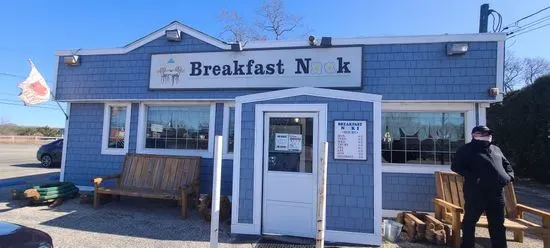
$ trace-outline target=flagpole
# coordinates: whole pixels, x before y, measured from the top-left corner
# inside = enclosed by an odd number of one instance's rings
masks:
[[[56,103],[65,116],[66,118],[66,120],[68,120],[68,116],[64,109],[61,106],[58,101],[56,101],[54,96],[51,92],[50,90],[50,94],[51,96],[53,101],[56,102]]]

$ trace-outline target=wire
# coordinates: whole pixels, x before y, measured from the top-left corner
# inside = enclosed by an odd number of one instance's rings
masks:
[[[543,11],[548,10],[546,9],[550,9],[550,5],[549,7],[546,7],[536,12],[519,19],[512,23],[506,26],[503,30],[509,29],[508,28],[512,25],[518,26],[519,22],[526,19],[531,17],[542,12]]]
[[[492,24],[493,32],[499,32],[501,31],[502,23],[502,16],[498,11],[491,9],[489,12],[489,13],[492,18],[493,23]],[[497,20],[494,14],[495,14],[495,12],[498,17],[498,22]],[[496,27],[495,25],[496,23]]]
[[[0,72],[0,75],[3,76],[7,76],[19,78],[27,78],[22,76],[9,73]]]
[[[547,26],[550,26],[550,23],[547,23],[547,24],[540,26],[539,27],[524,31],[516,34],[508,38],[509,39],[516,37],[520,35],[534,31]]]
[[[518,28],[507,33],[507,35],[510,35],[521,31],[532,27],[545,22],[546,20],[550,20],[550,15],[543,17],[522,26],[519,26]]]
[[[59,110],[56,108],[47,107],[41,106],[27,106],[14,103],[6,102],[4,102],[0,101],[0,104],[16,106],[23,107],[37,108],[53,110]]]
[[[16,103],[21,103],[21,101],[20,100],[4,99],[0,99],[0,101],[4,101]],[[52,103],[48,102],[44,102],[46,103],[41,103],[42,105],[54,107],[57,109],[57,106]]]

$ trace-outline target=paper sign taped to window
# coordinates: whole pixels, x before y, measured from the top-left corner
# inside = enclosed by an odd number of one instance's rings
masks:
[[[157,124],[151,124],[151,131],[154,132],[162,132],[163,130],[163,125]]]
[[[289,135],[285,133],[276,133],[275,136],[275,145],[274,149],[277,151],[288,151],[289,149]]]
[[[302,135],[300,134],[288,134],[288,140],[289,138],[288,145],[288,150],[290,151],[297,152],[301,152],[302,148]]]

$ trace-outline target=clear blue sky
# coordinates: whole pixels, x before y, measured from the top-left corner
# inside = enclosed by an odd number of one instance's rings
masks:
[[[25,76],[29,73],[28,58],[32,59],[51,87],[54,73],[54,55],[56,50],[78,48],[109,48],[122,46],[176,20],[214,36],[220,34],[221,26],[217,21],[217,16],[221,9],[236,10],[246,18],[253,18],[261,2],[248,0],[226,1],[127,1],[96,0],[92,1],[0,1],[0,98],[0,102],[20,104],[17,97],[20,91],[16,86],[23,79],[1,75],[5,73]],[[303,22],[313,35],[340,37],[433,34],[454,33],[476,33],[478,29],[479,6],[483,3],[489,3],[491,8],[501,12],[504,26],[522,17],[550,5],[549,0],[531,0],[527,1],[507,0],[465,0],[457,1],[423,0],[410,1],[380,0],[331,1],[315,0],[292,1],[286,0],[286,7],[289,12],[303,17]],[[55,102],[38,105],[45,108],[16,106],[0,104],[0,121],[8,121],[22,125],[47,125],[55,127],[64,127],[64,116],[60,111],[54,110]],[[547,45],[550,38],[550,26],[549,26],[508,41],[507,46],[519,56],[540,56],[550,59],[550,50]],[[299,33],[289,39],[304,33]]]

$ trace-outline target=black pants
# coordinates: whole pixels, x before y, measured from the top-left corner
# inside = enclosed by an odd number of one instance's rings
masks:
[[[465,206],[464,210],[465,210],[462,228],[463,233],[462,248],[471,248],[475,247],[475,225],[484,211],[488,220],[489,231],[492,245],[492,248],[506,248],[506,234],[504,224],[505,213],[504,212],[504,198],[502,189],[497,189],[487,190],[479,188],[470,188],[464,187]]]

